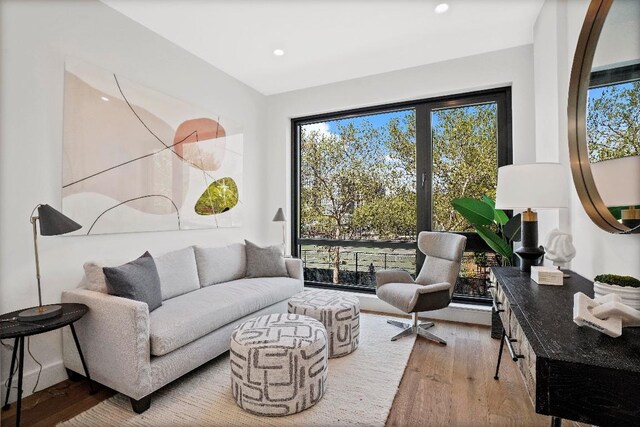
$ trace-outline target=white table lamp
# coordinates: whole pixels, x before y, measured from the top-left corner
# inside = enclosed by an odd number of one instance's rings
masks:
[[[537,213],[531,209],[544,209],[568,207],[568,190],[563,166],[558,163],[536,163],[532,164],[510,165],[498,168],[498,175],[496,201],[496,209],[516,209],[525,210],[522,214],[522,246],[516,250],[516,254],[521,260],[521,270],[527,272],[544,254],[544,249],[538,246],[538,232]]]
[[[621,213],[621,222],[628,227],[633,228],[640,225],[640,209],[636,209],[635,206],[640,205],[640,155],[636,155],[602,161],[590,164],[595,184],[604,203],[608,207],[616,207],[625,206],[629,209],[623,209]]]

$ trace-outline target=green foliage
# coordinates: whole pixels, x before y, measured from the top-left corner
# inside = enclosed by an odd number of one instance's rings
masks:
[[[629,156],[640,155],[640,80],[628,83],[609,86],[603,89],[600,96],[589,98],[587,117],[587,131],[590,162],[595,162]]]
[[[472,106],[453,108],[434,111],[432,116],[433,130],[433,177],[432,208],[433,218],[432,229],[438,231],[472,231],[473,227],[470,221],[454,209],[451,204],[454,199],[463,198],[481,199],[484,194],[494,199],[497,179],[497,104],[490,103]]]
[[[510,265],[513,254],[512,246],[512,242],[520,240],[520,222],[521,216],[517,215],[510,219],[507,216],[503,211],[495,208],[495,202],[484,194],[480,200],[468,198],[460,198],[452,200],[451,204],[455,210],[473,226],[478,234],[489,246],[494,251],[500,255],[502,265]]]
[[[637,279],[631,276],[625,276],[609,274],[604,274],[598,275],[594,278],[594,281],[611,285],[615,285],[623,287],[633,287],[640,288],[640,280]]]
[[[194,207],[195,212],[199,215],[208,215],[217,214],[228,211],[237,205],[238,201],[238,189],[234,180],[229,177],[225,177],[211,183],[199,198]]]

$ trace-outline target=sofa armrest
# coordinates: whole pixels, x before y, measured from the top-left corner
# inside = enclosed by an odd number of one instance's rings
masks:
[[[88,313],[74,324],[91,378],[136,400],[146,396],[152,392],[150,357],[150,324],[148,307],[146,303],[83,289],[76,289],[62,293],[62,303],[82,303],[89,307]],[[63,349],[65,366],[73,371],[84,374],[82,366],[69,328],[63,328]]]
[[[301,259],[295,258],[285,258],[285,263],[289,277],[303,281],[304,280],[303,269],[303,263]]]
[[[376,288],[388,283],[414,283],[414,280],[408,272],[404,270],[398,269],[391,269],[387,270],[381,270],[376,273]]]

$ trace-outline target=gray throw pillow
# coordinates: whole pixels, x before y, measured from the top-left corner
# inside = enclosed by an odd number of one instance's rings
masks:
[[[200,288],[200,284],[193,246],[170,252],[158,257],[154,257],[154,260],[160,281],[162,297],[163,301],[198,289]]]
[[[281,246],[277,245],[265,247],[260,247],[249,241],[245,240],[246,260],[247,264],[246,275],[247,278],[267,277],[288,277],[288,274],[283,255]]]
[[[104,267],[103,271],[106,277],[106,281],[109,294],[134,300],[147,303],[150,312],[151,312],[162,305],[162,298],[160,280],[155,263],[149,252],[145,252],[140,258],[118,267]]]

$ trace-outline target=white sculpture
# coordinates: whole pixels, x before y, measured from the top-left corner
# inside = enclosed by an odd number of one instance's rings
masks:
[[[572,242],[572,236],[568,233],[562,232],[557,229],[554,229],[549,232],[546,239],[546,243],[544,246],[546,252],[545,256],[548,260],[552,261],[554,266],[560,267],[564,266],[574,258],[576,254],[575,248]],[[564,277],[569,277],[569,275],[565,273]]]
[[[622,333],[622,327],[636,327],[640,326],[640,311],[633,308],[621,302],[621,297],[617,294],[608,294],[604,296],[592,299],[581,292],[574,294],[573,321],[580,326],[586,326],[612,337],[619,337]]]

